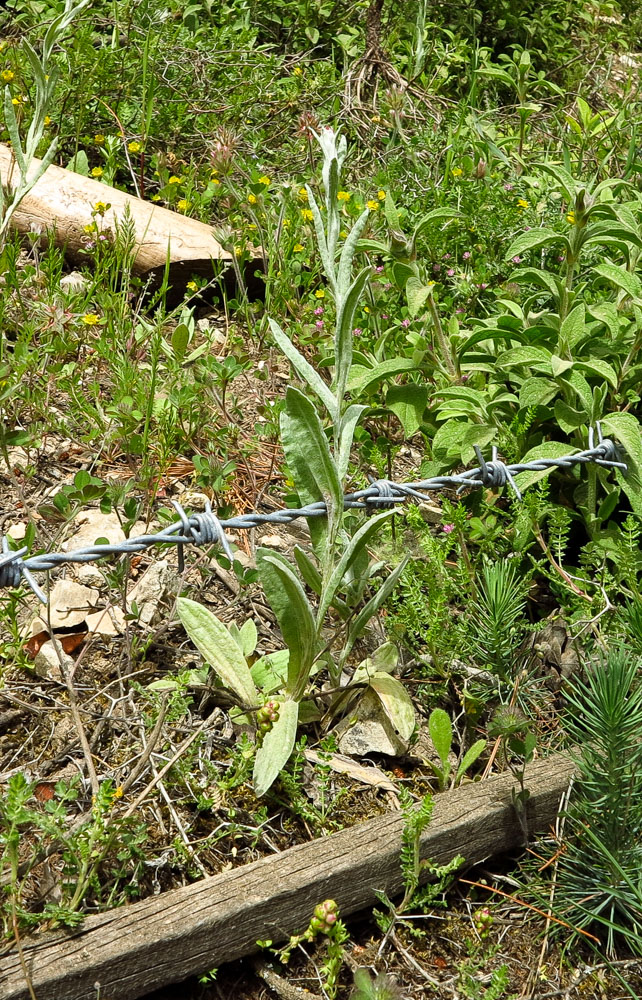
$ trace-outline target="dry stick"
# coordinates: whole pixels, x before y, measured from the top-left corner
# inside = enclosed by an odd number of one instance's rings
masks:
[[[318,994],[314,994],[307,990],[292,984],[275,972],[271,964],[261,958],[255,958],[252,963],[254,971],[267,985],[271,990],[284,1000],[322,1000]]]
[[[127,778],[121,785],[122,792],[125,793],[135,782],[143,771],[153,752],[160,737],[167,711],[168,704],[167,699],[167,694],[164,693],[159,714],[146,746],[143,751],[136,766]]]
[[[220,711],[217,706],[212,712],[180,746],[173,756],[161,770],[154,777],[133,803],[125,811],[121,818],[126,819],[134,813],[142,803],[149,793],[162,779],[169,770],[174,765]]]

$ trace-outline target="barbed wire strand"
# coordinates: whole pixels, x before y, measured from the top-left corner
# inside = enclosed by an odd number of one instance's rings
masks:
[[[159,532],[128,539],[114,544],[97,544],[69,552],[47,553],[24,558],[28,550],[27,545],[12,551],[6,536],[1,537],[0,574],[0,588],[17,588],[24,582],[42,603],[47,604],[47,598],[33,576],[33,572],[47,572],[68,563],[87,563],[110,556],[131,555],[161,544],[177,544],[179,571],[184,569],[184,545],[206,546],[218,543],[232,562],[233,554],[225,533],[225,529],[246,530],[268,524],[286,525],[299,518],[311,518],[326,515],[326,502],[320,501],[298,508],[287,508],[268,513],[251,512],[220,520],[207,501],[204,512],[188,515],[177,501],[172,501],[179,519]],[[598,422],[596,445],[593,427],[588,430],[588,449],[556,458],[549,457],[508,465],[498,458],[497,448],[493,447],[491,461],[485,461],[479,447],[473,447],[480,466],[462,473],[434,477],[417,482],[398,484],[386,479],[372,480],[369,486],[344,496],[344,509],[365,509],[395,505],[410,498],[425,500],[426,494],[453,487],[460,493],[464,490],[484,487],[497,490],[508,485],[518,500],[522,497],[514,477],[523,472],[539,472],[554,468],[570,468],[579,464],[592,464],[627,471],[627,465],[621,461],[616,444],[603,436]]]

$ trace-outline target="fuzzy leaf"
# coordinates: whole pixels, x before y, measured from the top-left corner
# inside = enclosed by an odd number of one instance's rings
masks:
[[[569,246],[568,239],[562,234],[558,233],[553,230],[542,227],[543,228],[534,229],[520,235],[513,241],[506,253],[505,259],[510,260],[527,252],[536,249],[559,242],[563,242],[567,247]]]
[[[300,698],[316,652],[316,631],[313,613],[302,586],[285,557],[261,547],[257,552],[257,565],[259,576],[269,603],[276,616],[285,643],[290,652],[288,668],[287,690],[291,695],[295,690]]]
[[[316,394],[328,411],[329,415],[334,419],[336,414],[336,399],[329,388],[317,372],[297,349],[278,324],[271,317],[268,321],[274,339],[300,376]]]
[[[419,429],[428,401],[428,387],[417,383],[408,383],[402,386],[390,385],[386,397],[386,405],[399,419],[403,427],[404,432],[409,439]]]
[[[473,744],[469,749],[462,760],[457,770],[455,781],[456,785],[462,779],[466,772],[479,757],[486,747],[488,741],[481,739]]]
[[[396,375],[407,372],[416,371],[417,365],[409,358],[398,357],[388,359],[370,368],[365,368],[361,366],[353,365],[347,387],[348,391],[357,396],[368,391],[381,382]]]
[[[235,693],[245,705],[254,705],[257,701],[257,692],[248,667],[239,647],[222,622],[211,611],[194,601],[179,597],[177,601],[177,609],[179,617],[188,635],[203,657],[223,682],[225,686]]]
[[[594,273],[603,277],[622,290],[635,301],[639,303],[642,302],[642,282],[638,276],[628,271],[624,268],[613,264],[609,262],[605,262],[593,268]]]
[[[286,394],[285,409],[281,415],[281,434],[283,447],[288,465],[292,471],[296,487],[304,503],[313,503],[323,499],[327,505],[329,518],[336,518],[343,509],[343,494],[336,467],[320,419],[312,402],[299,390],[289,387]]]
[[[444,767],[448,764],[448,760],[452,744],[452,725],[449,715],[442,709],[436,708],[431,713],[429,719],[429,733],[434,747]]]
[[[521,461],[525,463],[540,458],[559,458],[565,455],[574,453],[578,450],[567,443],[553,441],[547,441],[528,451]],[[515,476],[516,486],[522,491],[551,473],[554,467],[545,470],[521,472]]]
[[[295,745],[298,721],[299,703],[292,700],[287,700],[280,703],[279,716],[272,728],[265,736],[263,743],[256,753],[253,775],[254,790],[257,797],[264,795],[271,786],[287,762]]]
[[[388,519],[393,515],[394,511],[385,509],[383,512],[369,518],[354,534],[346,546],[340,560],[331,574],[323,591],[317,612],[317,621],[320,626],[326,614],[333,601],[345,575],[358,557],[365,549],[373,535],[377,532],[382,522]]]
[[[411,698],[402,683],[396,678],[387,673],[381,672],[374,675],[370,681],[370,686],[376,693],[386,714],[397,734],[404,742],[408,741],[413,733],[416,721],[414,708]]]

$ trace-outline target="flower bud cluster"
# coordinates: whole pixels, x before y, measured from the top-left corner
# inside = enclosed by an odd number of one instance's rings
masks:
[[[279,717],[280,705],[280,701],[276,699],[269,699],[257,712],[257,716],[258,728],[261,738],[265,736],[272,728]]]
[[[487,938],[489,936],[491,927],[493,923],[493,918],[488,907],[485,907],[476,913],[474,922],[476,930],[482,940]]]
[[[311,941],[318,933],[329,934],[337,921],[339,910],[337,904],[334,900],[329,899],[317,905],[305,936]]]

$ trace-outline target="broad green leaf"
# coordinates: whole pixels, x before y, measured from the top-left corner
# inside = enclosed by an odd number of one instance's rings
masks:
[[[606,220],[593,223],[587,227],[584,241],[584,245],[595,243],[599,244],[605,242],[606,239],[620,241],[642,247],[642,239],[638,232],[616,220]]]
[[[282,443],[288,465],[292,472],[298,493],[305,504],[316,502],[323,499],[327,505],[329,517],[337,519],[343,509],[343,494],[336,467],[331,455],[327,439],[314,404],[299,390],[289,387],[286,393],[285,407],[280,419]]]
[[[577,183],[570,173],[563,167],[546,162],[541,162],[536,165],[549,174],[552,175],[562,189],[567,202],[573,202],[578,189]]]
[[[420,219],[414,231],[412,239],[412,245],[414,246],[420,234],[431,224],[440,221],[457,219],[461,217],[461,213],[449,208],[437,208],[430,211]]]
[[[557,399],[554,408],[554,415],[557,422],[560,427],[565,433],[570,435],[575,429],[584,425],[588,422],[588,413],[584,410],[575,410],[562,400]]]
[[[573,367],[574,363],[573,361],[567,360],[553,354],[550,359],[551,363],[551,371],[553,376],[556,377],[562,374],[569,369]]]
[[[550,379],[534,377],[530,377],[525,380],[520,388],[519,395],[519,402],[521,407],[525,407],[541,405],[545,405],[553,399],[559,392],[559,388],[557,384]]]
[[[269,789],[287,762],[295,745],[298,721],[299,702],[291,700],[285,700],[280,705],[279,716],[273,727],[265,736],[262,744],[258,749],[256,755],[253,774],[254,791],[257,797],[263,796]]]
[[[409,358],[398,357],[388,359],[370,368],[366,369],[361,366],[353,365],[346,389],[354,395],[359,395],[368,391],[376,385],[388,378],[404,373],[417,370],[417,365]]]
[[[474,346],[481,343],[489,342],[493,342],[497,340],[514,341],[522,343],[526,340],[525,335],[522,331],[500,329],[496,327],[492,328],[487,328],[483,327],[476,330],[463,344],[459,351],[459,356],[462,357]]]
[[[576,368],[567,373],[559,379],[559,383],[563,386],[567,386],[575,393],[579,400],[582,409],[590,412],[592,407],[593,397],[591,388],[583,375]]]
[[[626,457],[622,460],[635,466],[638,472],[642,471],[642,430],[638,421],[631,413],[615,412],[602,418],[601,422],[602,430],[609,436],[613,438],[623,446],[626,452]]]
[[[466,772],[479,757],[486,747],[488,741],[481,739],[473,744],[469,749],[462,760],[457,770],[455,781],[456,785],[463,778]]]
[[[402,386],[392,384],[388,389],[386,397],[386,406],[397,416],[401,423],[406,437],[411,437],[420,427],[428,401],[428,387],[417,383],[408,383]]]
[[[524,268],[514,272],[512,277],[518,283],[526,282],[538,285],[549,292],[554,297],[559,296],[561,289],[560,280],[554,275],[544,269],[534,268]]]
[[[380,513],[369,518],[354,534],[346,546],[340,560],[330,576],[323,590],[317,613],[317,621],[319,629],[328,610],[331,605],[345,575],[354,562],[365,549],[374,534],[378,531],[381,524],[393,515],[394,510],[385,510]]]
[[[637,302],[642,302],[642,282],[638,276],[628,271],[623,267],[605,261],[604,263],[597,265],[593,268],[594,273],[600,275],[625,292],[630,297]]]
[[[188,346],[190,335],[189,329],[186,324],[180,322],[174,330],[171,337],[171,345],[174,356],[178,360],[182,359]]]
[[[520,464],[543,458],[559,458],[566,455],[572,455],[578,450],[569,444],[555,441],[546,441],[530,450],[523,457]],[[550,467],[546,470],[521,472],[514,477],[518,488],[522,491],[541,479],[550,474],[554,467]]]
[[[449,715],[442,709],[437,708],[432,710],[429,719],[428,727],[430,736],[435,749],[444,767],[448,764],[448,760],[452,744],[452,725]]]
[[[590,360],[577,360],[576,367],[591,374],[595,374],[605,379],[613,388],[617,388],[618,382],[618,378],[616,372],[608,362],[593,358]]]
[[[505,260],[510,260],[527,252],[545,246],[560,242],[564,243],[567,248],[569,248],[569,240],[562,234],[558,233],[553,230],[543,227],[538,229],[534,229],[520,235],[513,241],[505,255]]]
[[[300,353],[278,324],[271,317],[268,321],[274,339],[300,376],[316,394],[328,411],[329,415],[335,420],[337,410],[336,401],[334,395],[318,373]]]
[[[258,635],[255,622],[251,619],[247,619],[241,627],[239,631],[241,642],[241,649],[245,657],[252,655],[255,651],[258,640]]]
[[[419,314],[432,290],[432,286],[424,284],[419,277],[413,275],[408,278],[405,289],[410,316],[414,318]]]
[[[561,324],[558,343],[559,347],[566,352],[570,350],[582,339],[585,329],[585,308],[584,303],[579,303],[568,315]]]
[[[289,649],[282,649],[267,654],[256,660],[249,671],[257,688],[265,694],[271,694],[284,688],[286,683],[289,654]]]
[[[536,364],[549,364],[552,356],[548,350],[528,345],[524,345],[504,352],[497,358],[497,365],[503,368],[507,368],[521,366],[528,366]]]
[[[275,614],[285,643],[290,652],[288,668],[287,691],[299,699],[302,695],[316,651],[316,631],[313,613],[302,586],[285,557],[261,547],[257,552],[257,566],[266,597]]]
[[[210,611],[196,602],[180,596],[177,601],[177,611],[182,624],[193,643],[227,688],[234,692],[245,705],[253,705],[257,704],[257,692],[248,667],[239,647],[222,622]]]
[[[410,739],[414,731],[416,721],[414,708],[411,698],[402,683],[396,678],[386,673],[380,672],[370,679],[370,686],[377,695],[387,716],[400,739],[406,742]]]
[[[401,232],[402,229],[399,214],[390,192],[387,191],[384,204],[384,210],[387,224],[391,230]]]
[[[371,656],[365,659],[359,664],[354,673],[351,683],[355,684],[370,680],[376,673],[392,673],[396,667],[398,662],[398,652],[396,646],[391,642],[386,642],[376,649]]]

